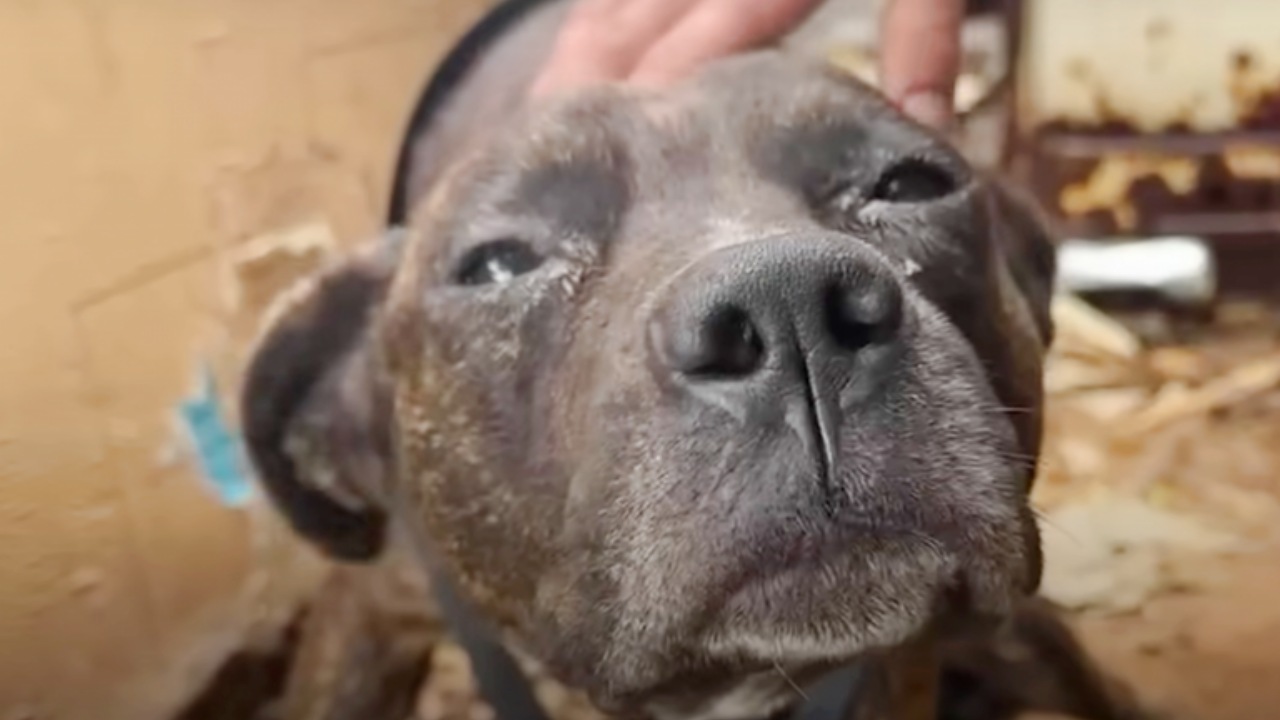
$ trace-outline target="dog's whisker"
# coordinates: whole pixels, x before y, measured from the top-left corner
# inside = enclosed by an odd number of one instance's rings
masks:
[[[1045,511],[1032,505],[1031,509],[1033,514],[1037,521],[1048,527],[1053,529],[1061,534],[1073,543],[1077,545],[1082,545],[1081,539],[1068,531],[1061,525],[1048,516]]]
[[[1034,454],[1015,451],[1001,451],[999,456],[1009,459],[1037,460],[1038,456]]]
[[[778,661],[775,658],[772,662],[775,670],[802,699],[807,702],[809,698],[806,692],[791,678]]]
[[[1005,414],[1032,414],[1036,412],[1035,408],[1012,406],[1003,406],[997,405],[995,406],[980,407],[979,412],[990,414],[1004,415]]]
[[[999,453],[999,458],[1013,463],[1024,469],[1029,469],[1036,466],[1039,459],[1034,456],[1024,454],[1012,453]]]

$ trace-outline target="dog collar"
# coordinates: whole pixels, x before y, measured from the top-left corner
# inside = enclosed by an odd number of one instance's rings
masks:
[[[481,617],[465,601],[435,558],[428,558],[431,568],[431,587],[448,629],[467,654],[480,694],[490,706],[497,720],[549,720],[518,664]],[[870,708],[863,702],[873,681],[874,669],[865,663],[855,663],[830,672],[807,690],[804,702],[794,708],[785,709],[763,720],[872,720],[862,713]]]

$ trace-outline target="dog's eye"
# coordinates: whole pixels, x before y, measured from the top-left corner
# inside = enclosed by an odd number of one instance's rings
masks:
[[[954,191],[956,184],[954,178],[944,169],[920,159],[908,159],[891,166],[879,179],[872,192],[872,199],[898,203],[911,203],[937,199]]]
[[[458,284],[471,286],[506,283],[518,276],[536,269],[542,262],[542,258],[526,243],[517,239],[508,238],[485,243],[470,250],[461,259],[455,271],[455,280]]]

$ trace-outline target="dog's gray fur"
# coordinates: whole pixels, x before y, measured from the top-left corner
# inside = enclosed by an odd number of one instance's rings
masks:
[[[370,559],[380,552],[387,519],[445,562],[465,594],[519,647],[608,710],[692,717],[771,678],[751,718],[795,698],[789,678],[801,681],[834,664],[901,643],[941,619],[1005,617],[1039,582],[1039,541],[1027,498],[1040,439],[1041,359],[1052,332],[1047,312],[1053,268],[1051,243],[1028,206],[972,169],[944,140],[901,116],[870,88],[832,69],[770,50],[719,61],[668,92],[605,87],[529,107],[517,101],[528,73],[465,85],[442,127],[422,140],[414,175],[419,198],[407,244],[365,249],[320,279],[271,324],[249,370],[243,417],[251,451],[272,497],[299,532],[341,559]],[[770,276],[782,303],[797,307],[816,282],[872,283],[900,303],[900,323],[883,351],[850,354],[807,382],[822,410],[826,466],[806,435],[789,425],[785,392],[746,411],[720,392],[672,379],[658,340],[683,313],[748,277]],[[497,239],[520,241],[541,264],[508,280],[474,287],[456,282],[460,266],[478,246]],[[919,203],[874,199],[872,190],[896,164],[910,159],[943,174],[952,187]],[[554,5],[524,26],[480,74],[535,66],[564,8]]]

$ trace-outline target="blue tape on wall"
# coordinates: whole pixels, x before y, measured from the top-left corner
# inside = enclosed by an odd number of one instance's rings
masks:
[[[246,468],[245,456],[238,436],[230,429],[225,421],[218,398],[216,379],[208,365],[201,368],[200,386],[195,396],[184,400],[181,404],[179,412],[199,463],[202,474],[225,505],[235,507],[244,505],[253,497],[254,487]]]

